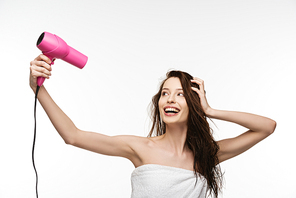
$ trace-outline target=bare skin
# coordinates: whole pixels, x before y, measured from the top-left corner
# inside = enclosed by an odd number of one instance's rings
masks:
[[[109,136],[98,133],[85,131],[78,129],[70,119],[56,104],[50,96],[44,86],[41,86],[38,95],[38,100],[47,114],[55,128],[66,143],[71,145],[105,155],[123,157],[128,159],[137,167],[146,164],[156,164],[181,168],[189,170],[193,170],[193,154],[185,145],[187,127],[185,123],[188,116],[188,108],[182,91],[182,87],[178,78],[170,78],[165,82],[163,91],[159,103],[161,116],[166,125],[166,132],[164,135],[150,138],[129,135]],[[211,108],[207,101],[204,90],[204,81],[198,78],[191,81],[199,85],[201,89],[192,88],[200,96],[202,107],[208,117],[236,123],[249,129],[248,131],[235,137],[218,141],[220,148],[218,155],[220,163],[244,152],[265,138],[272,134],[276,127],[276,121],[262,116],[241,112],[219,110]],[[49,79],[51,75],[50,59],[41,54],[30,63],[30,86],[35,93],[37,84],[37,77],[41,76]],[[165,115],[164,108],[168,106],[177,108],[181,111],[173,116]]]

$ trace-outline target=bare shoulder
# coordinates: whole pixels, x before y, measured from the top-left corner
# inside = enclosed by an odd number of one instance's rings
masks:
[[[154,151],[156,148],[158,138],[159,140],[159,136],[157,137],[145,137],[130,135],[120,135],[115,137],[118,138],[125,142],[127,142],[129,146],[133,152],[133,156],[130,158],[129,159],[134,165],[136,167],[143,165],[146,162],[150,155],[155,155],[152,153],[156,153]]]
[[[130,146],[143,147],[149,147],[154,145],[160,138],[160,136],[154,137],[144,137],[132,135],[119,135],[117,136],[113,136],[115,137],[129,143]]]
[[[192,165],[194,161],[194,157],[192,151],[185,151],[181,156],[175,154],[174,150],[168,148],[168,144],[164,141],[164,135],[160,135],[162,136],[148,137],[144,138],[138,142],[133,144],[132,147],[133,145],[134,150],[138,157],[138,160],[133,161],[133,162],[135,166],[136,167],[147,164],[157,164],[161,165],[181,168],[189,170],[193,170]]]
[[[157,164],[170,166],[174,166],[187,169],[191,169],[193,160],[191,153],[183,157],[178,157],[174,156],[170,150],[168,150],[162,140],[164,136],[147,137],[143,137],[130,135],[119,135],[114,137],[118,140],[114,141],[120,144],[116,146],[123,145],[119,143],[124,141],[127,145],[130,154],[125,156],[134,164],[135,168],[145,164]]]
[[[114,138],[120,139],[126,142],[129,142],[127,143],[131,146],[136,145],[149,144],[147,143],[151,141],[149,139],[148,137],[144,137],[133,135],[116,135],[118,136],[114,136]]]

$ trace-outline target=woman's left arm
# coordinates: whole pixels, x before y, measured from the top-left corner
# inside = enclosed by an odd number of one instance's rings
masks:
[[[219,162],[222,162],[238,155],[253,147],[253,146],[273,133],[276,127],[276,123],[274,120],[261,116],[253,114],[241,112],[227,111],[223,110],[209,109],[207,116],[211,118],[218,119],[235,123],[240,125],[249,129],[249,130],[242,134],[236,137],[227,139],[221,140],[217,142],[219,145],[220,149],[218,153]]]
[[[220,149],[218,152],[218,157],[220,163],[231,158],[236,156],[244,152],[252,147],[259,142],[267,137],[274,132],[276,127],[276,123],[274,120],[261,116],[249,113],[232,111],[218,110],[211,108],[207,102],[205,95],[204,86],[204,81],[195,77],[192,82],[199,85],[200,89],[192,88],[195,92],[197,92],[200,98],[202,107],[203,107],[204,111],[209,118],[217,119],[232,122],[240,125],[249,129],[249,130],[242,134],[236,137],[227,139],[221,140],[217,142],[219,145]]]

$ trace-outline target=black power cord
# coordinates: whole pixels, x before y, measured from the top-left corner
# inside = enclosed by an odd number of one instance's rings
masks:
[[[34,153],[35,148],[36,132],[36,111],[37,97],[40,87],[41,86],[37,86],[36,92],[35,95],[34,113],[34,136],[33,140],[32,155],[32,159],[33,167],[35,171],[36,177],[36,187],[35,185],[36,191],[36,197],[38,198],[38,176],[37,171],[35,166]]]

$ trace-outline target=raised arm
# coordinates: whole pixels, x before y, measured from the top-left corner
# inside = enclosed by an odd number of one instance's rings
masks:
[[[38,99],[53,125],[65,142],[65,143],[85,149],[98,153],[106,155],[119,156],[124,157],[129,159],[133,162],[137,157],[135,153],[130,144],[141,137],[131,136],[109,136],[97,133],[84,131],[77,128],[71,120],[58,106],[53,100],[48,93],[44,86],[41,86],[38,95]],[[43,55],[39,55],[38,57],[31,62],[30,73],[30,85],[33,91],[36,92],[37,82],[37,77],[42,76],[48,79],[51,74],[50,59]]]
[[[273,133],[276,127],[276,123],[274,120],[261,116],[249,113],[241,112],[229,111],[212,109],[207,102],[205,95],[204,86],[204,81],[195,77],[192,82],[198,84],[200,87],[200,89],[192,88],[193,90],[197,92],[200,98],[202,106],[207,116],[210,118],[218,119],[235,123],[245,127],[249,129],[249,130],[242,134],[236,137],[222,140],[218,142],[220,149],[218,153],[219,162],[222,162],[238,155],[253,147],[253,146]]]
[[[246,151],[262,140],[269,136],[269,135],[273,133],[276,127],[276,123],[274,120],[261,116],[253,114],[242,112],[229,111],[212,109],[208,115],[211,118],[218,119],[235,123],[250,129],[244,133],[243,133],[236,137],[222,140],[218,141],[220,149],[218,155],[219,161],[220,163],[231,158],[236,156]]]

